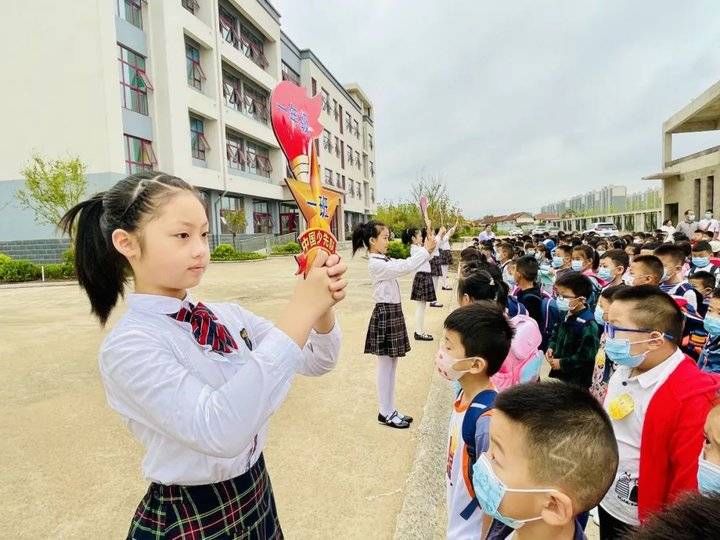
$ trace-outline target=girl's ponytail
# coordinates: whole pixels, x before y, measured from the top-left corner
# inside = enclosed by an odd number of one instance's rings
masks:
[[[373,220],[366,223],[358,223],[353,230],[352,239],[352,255],[354,256],[357,251],[363,247],[368,248],[370,247],[370,239],[379,237],[380,232],[385,226],[383,223]]]
[[[98,193],[93,197],[74,206],[61,219],[59,226],[63,232],[74,237],[74,246],[75,268],[80,286],[85,290],[90,300],[92,311],[104,325],[122,293],[126,282],[126,260],[114,247],[110,238],[112,231],[108,233],[104,215],[103,200],[105,193]]]
[[[112,239],[113,232],[118,229],[133,233],[139,229],[146,218],[154,214],[165,203],[178,193],[189,192],[199,197],[198,193],[191,185],[179,178],[155,171],[148,171],[126,177],[104,193],[99,193],[71,208],[62,218],[59,224],[60,229],[74,238],[75,265],[79,283],[89,297],[92,311],[104,325],[123,291],[130,272],[130,266],[126,258],[115,249]]]

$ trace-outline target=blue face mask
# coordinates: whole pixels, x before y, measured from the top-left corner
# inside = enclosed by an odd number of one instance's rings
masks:
[[[610,269],[606,267],[600,267],[597,273],[598,277],[605,281],[610,281],[612,277],[612,274]]]
[[[542,519],[540,516],[535,518],[519,520],[501,514],[499,509],[506,492],[527,493],[545,493],[555,491],[555,489],[514,489],[506,487],[502,481],[495,475],[492,466],[484,452],[473,466],[473,476],[472,480],[476,498],[484,513],[493,518],[514,529],[522,527],[525,523]]]
[[[715,316],[710,314],[707,314],[704,320],[703,325],[706,331],[713,337],[720,335],[720,317]]]
[[[702,268],[706,267],[709,263],[710,262],[708,257],[692,257],[691,261],[693,266],[700,268]]]
[[[552,260],[552,267],[557,269],[562,267],[564,263],[564,258],[559,256],[554,256]]]
[[[706,460],[702,453],[699,459],[698,474],[697,473],[698,488],[701,494],[708,496],[714,493],[720,493],[720,466]]]
[[[574,271],[578,272],[582,270],[583,265],[582,261],[577,260],[573,260],[571,263],[571,267]]]
[[[597,305],[594,312],[594,318],[597,324],[601,326],[601,327],[604,326],[605,322],[603,318],[604,314],[604,312],[603,308],[599,305]]]
[[[652,341],[654,339],[641,340],[630,343],[628,339],[607,338],[604,347],[606,355],[616,364],[633,368],[637,367],[643,363],[647,355],[648,351],[635,355],[630,354],[631,345],[639,343],[644,343]]]
[[[560,296],[555,299],[557,309],[561,312],[565,312],[569,311],[569,300],[564,298]]]

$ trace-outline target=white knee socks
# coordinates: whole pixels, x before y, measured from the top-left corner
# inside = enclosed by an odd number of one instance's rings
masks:
[[[422,301],[415,301],[416,305],[415,318],[415,332],[419,334],[424,334],[424,321],[426,305],[426,302]]]
[[[439,282],[439,276],[432,276],[433,286],[434,284],[434,288],[436,295],[438,303],[440,299],[439,296],[439,286],[438,288]]]
[[[442,275],[442,286],[445,287],[449,287],[448,280],[448,274],[449,266],[447,265],[441,265]]]
[[[378,356],[377,375],[377,386],[379,406],[379,411],[383,416],[387,417],[395,411],[395,390],[396,370],[398,359],[387,356]]]

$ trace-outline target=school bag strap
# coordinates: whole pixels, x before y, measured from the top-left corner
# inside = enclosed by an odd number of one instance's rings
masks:
[[[464,415],[462,426],[462,437],[465,445],[465,449],[468,454],[468,477],[472,479],[472,468],[478,457],[475,446],[475,439],[477,424],[480,417],[492,410],[497,394],[495,390],[484,390],[475,396]],[[463,519],[468,520],[479,505],[471,485],[471,501],[460,514]]]

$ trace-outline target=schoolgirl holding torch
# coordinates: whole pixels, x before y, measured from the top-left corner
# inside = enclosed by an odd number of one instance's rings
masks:
[[[92,311],[104,326],[123,292],[129,276],[133,277],[135,291],[127,296],[127,309],[104,340],[99,355],[100,372],[108,402],[144,448],[143,475],[151,483],[133,516],[127,539],[245,538],[282,539],[270,481],[263,457],[269,419],[286,397],[295,374],[318,376],[332,370],[338,359],[341,336],[332,307],[345,296],[345,266],[336,255],[321,253],[305,279],[298,279],[287,307],[274,324],[233,303],[204,304],[193,299],[188,290],[198,285],[209,262],[208,221],[198,192],[182,179],[157,172],[134,174],[69,210],[60,223],[65,232],[73,231],[78,281],[89,297]]]
[[[431,229],[422,246],[407,259],[391,259],[386,256],[389,240],[389,230],[383,223],[372,220],[367,223],[356,225],[352,238],[353,255],[364,246],[368,251],[370,277],[373,285],[373,297],[375,305],[368,327],[364,352],[377,356],[377,386],[379,406],[378,422],[389,427],[403,429],[409,427],[413,419],[398,412],[395,403],[395,390],[397,359],[404,356],[411,349],[401,304],[401,293],[398,278],[417,271],[428,262],[436,246],[436,241]]]

